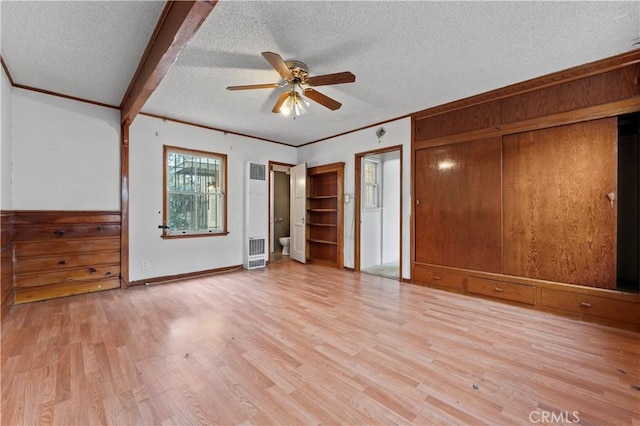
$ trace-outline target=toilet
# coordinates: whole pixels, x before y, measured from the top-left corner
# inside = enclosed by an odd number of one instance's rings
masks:
[[[279,240],[280,243],[283,247],[282,251],[282,255],[289,256],[289,251],[290,237],[283,237],[279,238]]]

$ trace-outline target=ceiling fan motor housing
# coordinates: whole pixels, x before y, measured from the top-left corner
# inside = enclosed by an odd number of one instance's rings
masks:
[[[290,69],[294,77],[291,83],[296,84],[304,83],[304,81],[308,76],[308,66],[304,63],[300,61],[294,60],[285,61],[286,66]]]

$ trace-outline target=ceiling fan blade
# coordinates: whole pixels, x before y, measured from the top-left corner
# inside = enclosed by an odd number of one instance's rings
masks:
[[[351,83],[356,81],[356,76],[350,72],[346,71],[348,72],[343,72],[311,77],[307,78],[306,81],[307,84],[313,86],[319,86],[337,84],[347,83]]]
[[[289,92],[283,92],[278,99],[275,104],[272,110],[273,113],[280,113],[280,110],[283,104],[288,97],[289,96]]]
[[[275,53],[271,52],[262,52],[262,55],[279,74],[286,80],[293,79],[293,75],[291,71],[288,67],[285,62],[281,57],[281,56]]]
[[[231,86],[227,87],[227,90],[240,90],[259,89],[276,88],[280,87],[280,85],[276,83],[273,83],[269,84],[263,84],[251,85]]]
[[[336,110],[340,108],[342,104],[331,98],[313,89],[309,88],[304,90],[304,95],[316,102],[322,105],[331,110]]]

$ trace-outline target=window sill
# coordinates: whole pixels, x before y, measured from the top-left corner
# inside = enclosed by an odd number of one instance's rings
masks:
[[[214,237],[225,236],[229,235],[229,232],[225,231],[226,232],[214,233],[191,234],[171,235],[161,235],[162,240],[163,239],[180,239],[189,238],[210,237]]]

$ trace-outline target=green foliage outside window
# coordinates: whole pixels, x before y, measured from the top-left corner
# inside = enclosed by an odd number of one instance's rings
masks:
[[[217,233],[224,232],[224,177],[225,157],[213,154],[199,153],[192,153],[188,151],[166,149],[166,155],[167,213],[166,218],[168,229],[166,234],[171,235],[210,233]]]

